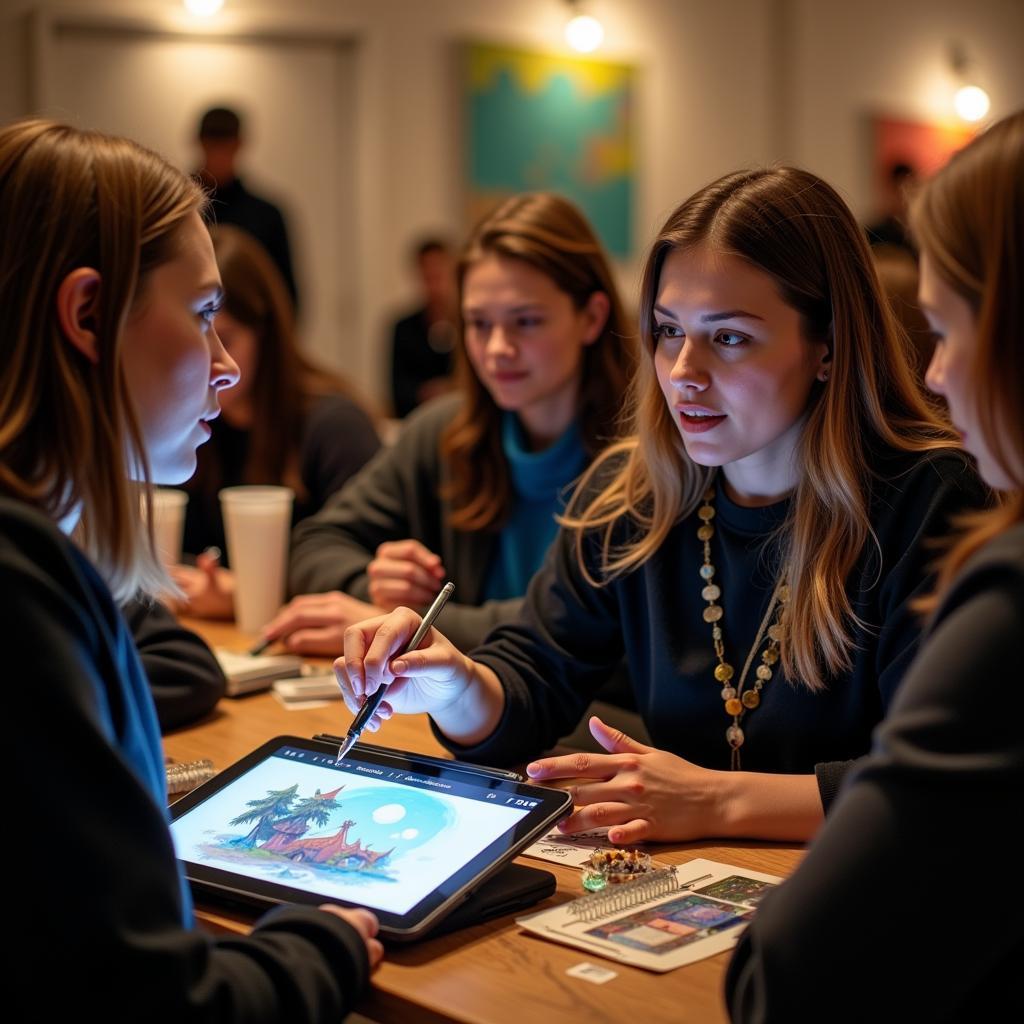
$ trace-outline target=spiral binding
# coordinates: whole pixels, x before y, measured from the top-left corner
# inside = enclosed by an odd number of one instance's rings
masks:
[[[212,778],[216,773],[212,761],[207,758],[193,761],[167,764],[166,768],[167,790],[169,795],[187,792]]]
[[[568,904],[566,909],[580,921],[593,921],[605,916],[635,907],[652,899],[678,891],[677,869],[675,865],[659,868],[631,881],[609,886],[603,890],[580,897]]]

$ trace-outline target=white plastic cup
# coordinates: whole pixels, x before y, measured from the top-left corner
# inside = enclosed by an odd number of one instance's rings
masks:
[[[294,493],[288,487],[246,485],[226,488],[219,492],[224,523],[228,557],[235,580],[234,606],[236,623],[241,632],[255,634],[274,616],[283,603],[290,528]]]
[[[188,493],[182,490],[166,488],[157,488],[153,490],[152,509],[154,537],[158,554],[164,565],[171,566],[181,562],[186,507],[189,499]]]

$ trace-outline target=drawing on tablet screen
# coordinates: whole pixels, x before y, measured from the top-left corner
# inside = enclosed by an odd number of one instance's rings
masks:
[[[451,823],[452,813],[444,803],[429,794],[409,791],[382,805],[378,791],[356,789],[342,797],[343,785],[324,793],[318,787],[311,796],[300,794],[298,783],[279,789],[267,789],[264,795],[246,802],[245,809],[228,821],[228,827],[249,826],[244,832],[220,832],[215,841],[201,844],[201,852],[214,859],[267,867],[272,863],[319,869],[327,873],[370,873],[379,880],[397,879],[401,856],[435,836]],[[285,871],[283,877],[293,877],[293,872]]]

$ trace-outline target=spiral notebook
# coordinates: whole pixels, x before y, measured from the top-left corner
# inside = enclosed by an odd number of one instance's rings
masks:
[[[542,912],[517,919],[517,923],[527,931],[550,940],[561,942],[614,960],[658,972],[666,972],[732,948],[765,893],[782,881],[780,877],[698,858],[681,865],[659,869],[632,882],[612,886]]]

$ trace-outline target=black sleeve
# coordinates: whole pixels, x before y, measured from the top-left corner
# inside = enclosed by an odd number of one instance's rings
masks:
[[[357,473],[380,449],[380,441],[372,421],[365,411],[350,399],[339,395],[331,395],[318,400],[311,411],[307,425],[301,455],[301,474],[310,496],[310,512],[316,512]]]
[[[135,600],[125,607],[123,611],[148,679],[162,731],[166,732],[201,718],[212,710],[225,691],[225,678],[217,660],[205,642],[197,634],[181,626],[171,611],[157,601]]]
[[[1007,882],[1016,870],[1006,858],[1017,848],[1024,779],[1024,731],[1012,707],[1005,705],[1024,630],[1024,572],[983,571],[964,586],[908,673],[887,719],[877,730],[872,754],[858,763],[827,822],[796,874],[764,903],[738,947],[725,982],[732,1021],[764,1024],[808,1019],[809,1008],[831,1022],[1023,1020],[1024,998],[1015,974],[1024,945]]]
[[[18,1019],[85,1019],[115,1022],[235,1022],[239,1024],[335,1024],[356,1003],[368,980],[366,951],[355,930],[336,917],[309,908],[280,911],[267,918],[251,936],[216,940],[183,925],[183,898],[166,816],[139,777],[133,757],[159,758],[159,751],[126,748],[146,732],[131,726],[141,713],[120,672],[136,655],[108,595],[99,594],[56,547],[5,549],[0,537],[0,639],[6,656],[25,668],[13,692],[13,722],[7,754],[18,770],[16,793],[22,843],[13,902],[24,906],[5,1000],[22,1010]]]

